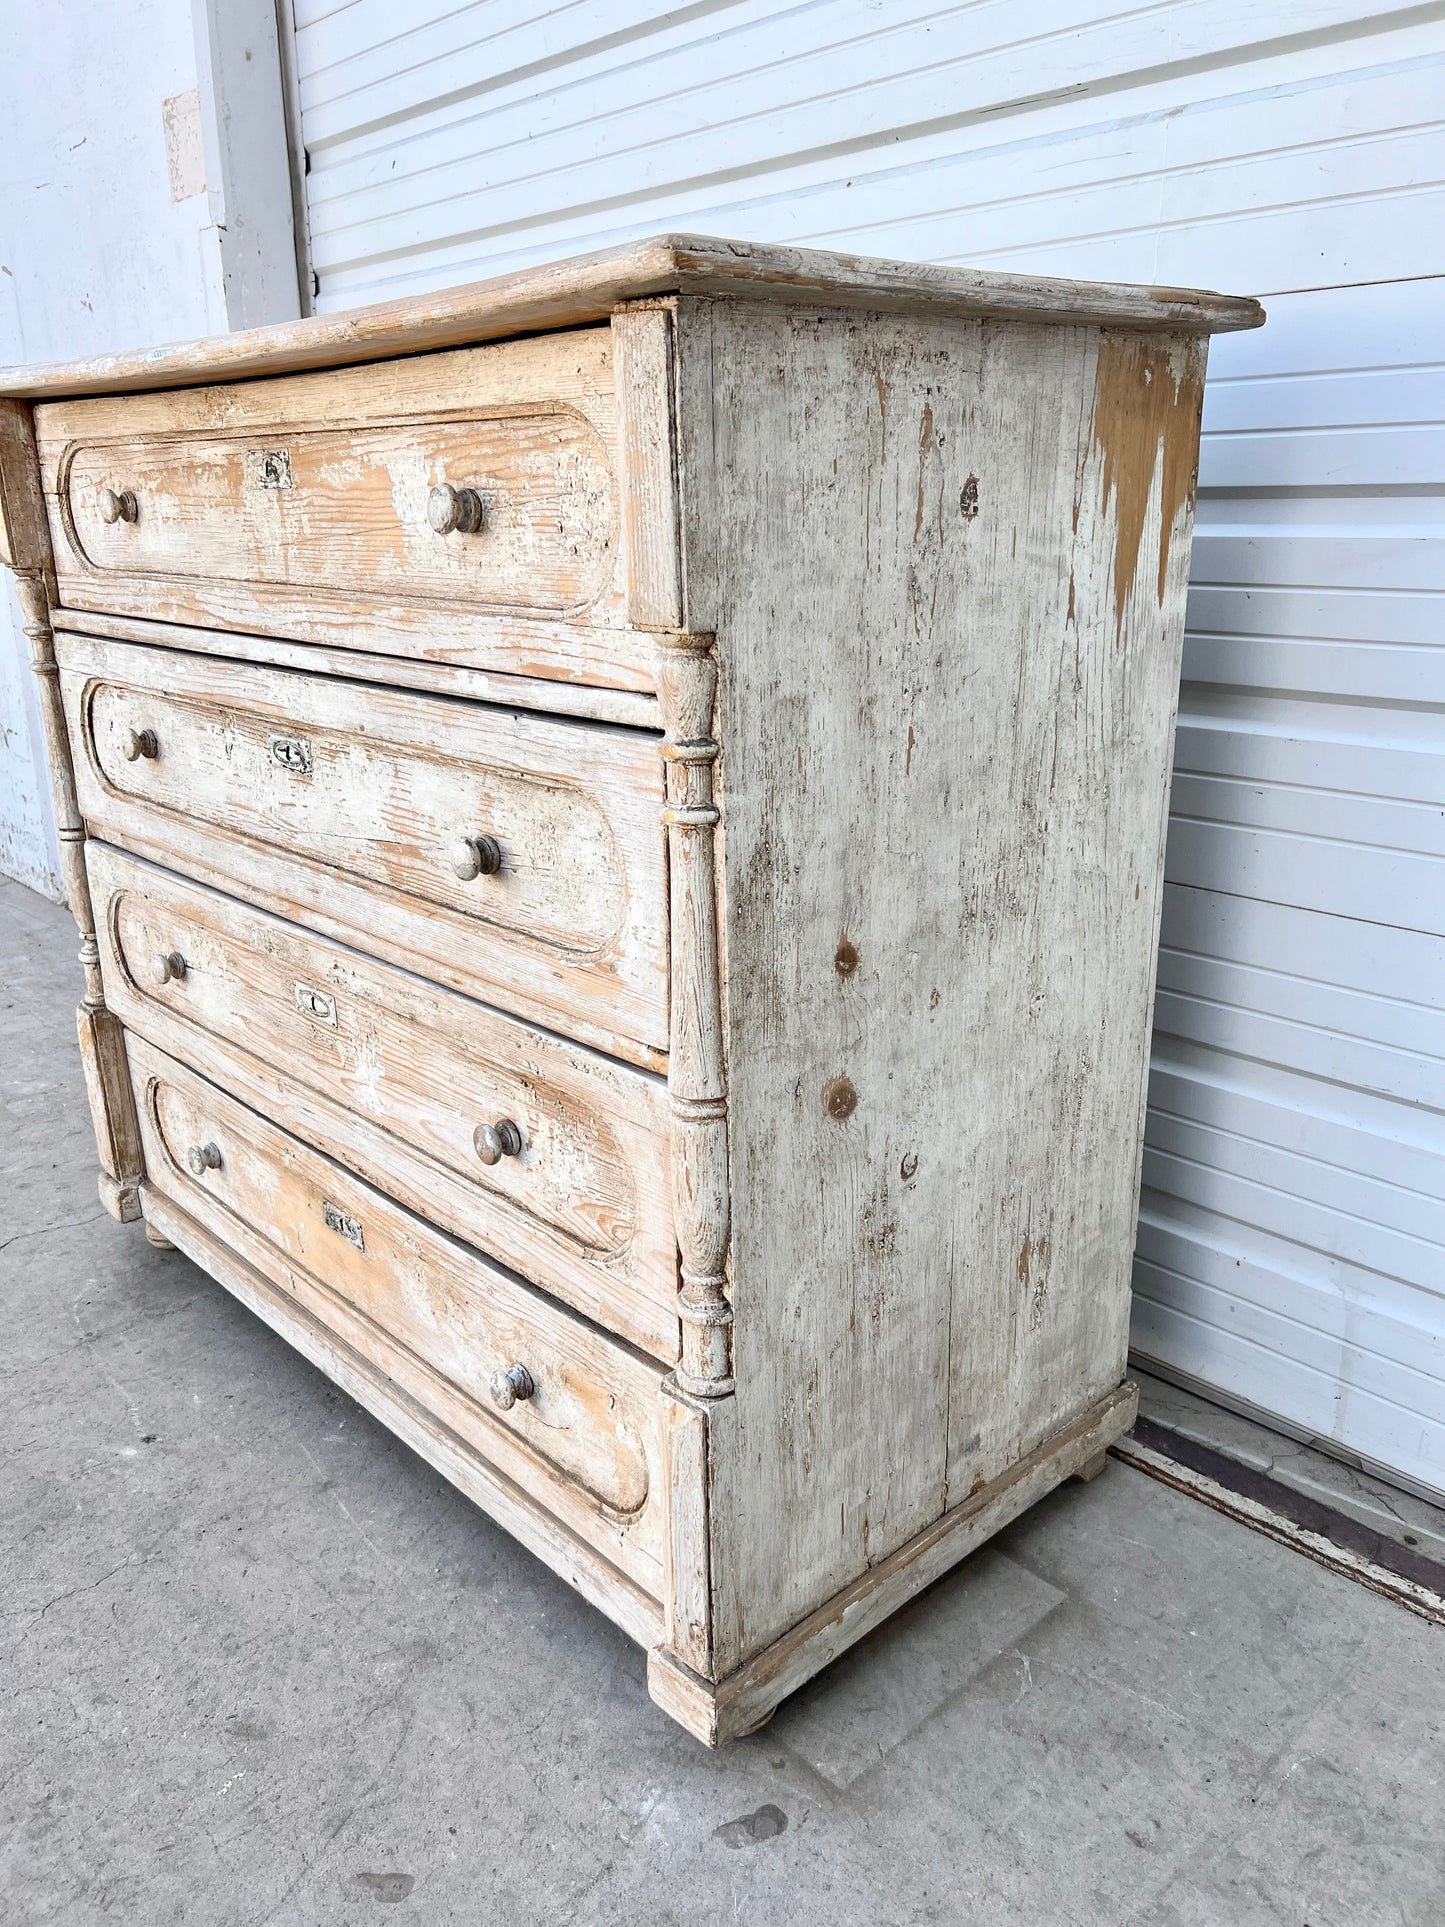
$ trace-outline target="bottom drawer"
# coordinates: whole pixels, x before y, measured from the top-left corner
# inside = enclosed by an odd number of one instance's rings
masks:
[[[132,1033],[127,1041],[151,1186],[216,1236],[493,1464],[503,1475],[656,1599],[662,1597],[665,1507],[658,1369],[471,1252]]]

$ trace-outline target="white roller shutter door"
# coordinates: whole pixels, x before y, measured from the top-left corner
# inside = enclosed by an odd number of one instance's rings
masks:
[[[1269,327],[1214,344],[1178,749],[1138,1267],[1135,1342],[1141,1355],[1416,1485],[1445,1491],[1445,406],[1445,26],[1414,9],[1372,13],[1328,0],[1188,0],[1111,12],[1084,0],[942,5],[916,0],[739,0],[669,8],[636,0],[457,4],[296,0],[296,69],[320,310],[449,284],[671,227],[918,259],[1254,292],[1267,300]]]

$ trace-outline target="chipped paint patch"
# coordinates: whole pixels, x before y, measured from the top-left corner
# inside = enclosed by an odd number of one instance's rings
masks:
[[[1162,464],[1157,600],[1162,604],[1171,542],[1180,510],[1193,502],[1203,382],[1201,361],[1192,344],[1161,344],[1146,337],[1105,333],[1100,338],[1091,436],[1103,455],[1103,485],[1106,506],[1112,495],[1115,521],[1114,590],[1117,641],[1121,636],[1125,608],[1134,586],[1155,477]]]

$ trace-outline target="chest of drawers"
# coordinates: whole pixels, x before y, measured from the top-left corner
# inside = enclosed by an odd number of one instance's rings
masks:
[[[1207,334],[1260,322],[1254,303],[1179,290],[1084,286],[671,238],[467,289],[206,343],[0,375],[0,526],[35,658],[69,899],[82,933],[80,1038],[108,1208],[191,1255],[646,1647],[653,1697],[708,1743],[753,1729],[789,1691],[1063,1478],[1090,1474],[1133,1413],[1125,1343],[1168,783]]]

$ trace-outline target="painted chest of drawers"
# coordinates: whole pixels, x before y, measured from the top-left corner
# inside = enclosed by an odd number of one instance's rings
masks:
[[[107,1206],[192,1256],[647,1648],[653,1697],[709,1743],[752,1729],[798,1684],[1054,1484],[1091,1469],[1132,1416],[1125,1341],[1167,799],[1207,334],[1262,320],[1254,303],[1192,293],[1037,281],[672,238],[451,293],[202,344],[0,376],[2,534],[35,655],[69,898],[83,935],[80,1034]]]

